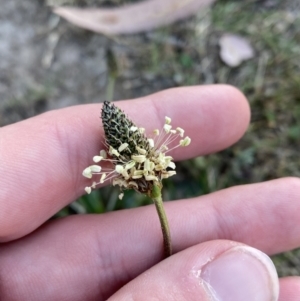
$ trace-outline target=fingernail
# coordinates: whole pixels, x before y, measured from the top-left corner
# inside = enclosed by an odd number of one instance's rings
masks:
[[[267,255],[256,249],[246,246],[237,246],[223,253],[204,266],[202,269],[200,277],[203,279],[206,290],[212,300],[217,301],[275,301],[278,299],[279,287],[277,272],[271,260]]]

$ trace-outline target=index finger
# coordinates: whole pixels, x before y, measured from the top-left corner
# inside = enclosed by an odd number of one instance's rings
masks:
[[[92,156],[98,153],[103,142],[103,132],[99,118],[101,107],[97,104],[72,107],[50,112],[0,129],[0,153],[1,157],[0,176],[2,180],[2,187],[0,193],[0,241],[6,241],[18,238],[34,230],[60,209],[81,195],[86,184],[82,176],[82,170],[91,163]],[[235,88],[223,85],[201,86],[171,89],[135,100],[118,102],[118,104],[138,126],[142,126],[149,130],[162,126],[165,114],[172,118],[174,125],[183,127],[192,140],[192,144],[183,151],[178,151],[173,154],[176,160],[180,160],[217,151],[229,146],[235,142],[242,136],[248,125],[249,119],[249,106],[244,96]]]

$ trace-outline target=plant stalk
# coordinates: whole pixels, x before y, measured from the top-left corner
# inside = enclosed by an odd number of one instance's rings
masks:
[[[159,218],[161,226],[163,237],[164,247],[164,251],[165,257],[168,257],[172,255],[171,237],[167,218],[164,208],[163,203],[161,192],[161,188],[160,186],[155,184],[153,187],[151,194],[152,199],[155,205]]]

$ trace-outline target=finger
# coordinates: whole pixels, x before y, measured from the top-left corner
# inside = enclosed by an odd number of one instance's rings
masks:
[[[251,301],[255,300],[260,301],[276,301],[279,293],[279,285],[276,270],[272,262],[268,256],[254,248],[228,241],[211,241],[196,246],[179,253],[153,267],[123,287],[114,295],[108,299],[112,301],[123,300],[145,300],[145,295],[150,300],[194,300],[202,301],[209,300],[232,301]]]
[[[244,300],[275,301],[278,294],[278,277],[270,259],[264,254],[257,250],[241,244],[230,241],[211,241],[193,247],[177,254],[160,263],[130,282],[112,297],[108,300],[170,300],[215,300],[217,294],[218,300],[227,301]],[[50,256],[48,247],[53,250],[53,245],[45,240],[41,247],[44,247],[44,254],[35,251],[35,258],[34,267],[29,265],[27,261],[21,260],[17,263],[10,257],[16,255],[13,251],[8,259],[5,253],[0,257],[2,280],[0,290],[2,300],[57,300],[107,300],[107,280],[117,273],[124,278],[128,277],[127,270],[120,264],[112,274],[111,262],[107,261],[103,266],[97,266],[98,257],[85,257],[81,251],[81,260],[75,259],[61,250]],[[19,255],[24,255],[24,250],[20,249]],[[74,239],[71,246],[76,247]]]
[[[103,146],[103,133],[99,117],[101,107],[97,105],[84,105],[50,112],[16,124],[2,128],[0,132],[0,152],[1,156],[0,175],[2,182],[0,193],[0,241],[5,241],[21,237],[36,228],[61,208],[75,199],[81,194],[86,183],[82,176],[82,170],[92,163],[91,159]],[[174,126],[181,125],[194,142],[182,152],[177,151],[174,155],[177,160],[217,151],[228,146],[241,137],[249,123],[249,107],[243,95],[234,88],[221,85],[172,89],[133,101],[127,101],[118,103],[139,126],[144,125],[149,129],[154,129],[162,125],[165,115],[171,116]],[[18,188],[18,194],[12,193]]]
[[[74,216],[51,222],[24,238],[2,246],[0,250],[0,278],[3,283],[11,283],[16,286],[18,282],[13,277],[21,277],[19,271],[24,271],[25,278],[29,275],[46,283],[39,283],[39,287],[47,286],[49,279],[56,279],[57,283],[62,284],[62,291],[69,287],[77,287],[85,292],[95,291],[105,299],[122,286],[163,259],[163,244],[161,230],[154,206],[148,206],[130,210],[125,210],[103,215],[86,215]],[[236,187],[198,198],[189,200],[170,202],[165,204],[167,216],[170,223],[172,242],[175,252],[179,252],[191,246],[207,241],[218,239],[228,239],[241,242],[261,250],[266,253],[272,254],[295,248],[300,246],[300,229],[298,213],[300,209],[300,183],[298,179],[287,178],[264,183]],[[59,266],[60,272],[59,276],[53,266]],[[34,262],[33,266],[27,263]],[[80,283],[86,288],[81,288]]]
[[[285,277],[287,278],[280,279],[280,288],[279,301],[299,301],[300,291],[300,277]]]

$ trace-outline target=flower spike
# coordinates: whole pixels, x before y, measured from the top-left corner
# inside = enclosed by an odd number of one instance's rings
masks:
[[[171,252],[170,236],[167,219],[162,205],[161,192],[163,179],[168,178],[176,174],[176,167],[172,157],[166,154],[178,147],[184,147],[189,145],[191,141],[190,137],[184,137],[184,130],[179,127],[172,129],[171,118],[166,116],[162,130],[155,129],[151,138],[147,138],[145,134],[145,128],[137,126],[127,117],[123,111],[110,102],[104,101],[101,114],[107,150],[101,150],[99,155],[94,155],[93,160],[94,164],[84,169],[83,176],[90,179],[95,175],[99,177],[99,182],[93,182],[91,186],[86,187],[85,190],[88,194],[99,185],[107,181],[112,180],[113,185],[118,185],[121,190],[119,198],[123,199],[123,189],[133,189],[138,192],[146,194],[152,198],[156,206],[157,211],[159,215],[163,231],[165,249],[165,253],[169,256]],[[109,163],[111,168],[102,168],[99,164],[105,162]],[[173,143],[177,140],[177,144]]]

